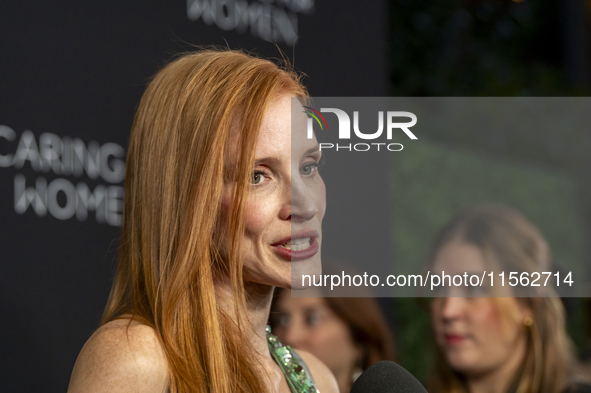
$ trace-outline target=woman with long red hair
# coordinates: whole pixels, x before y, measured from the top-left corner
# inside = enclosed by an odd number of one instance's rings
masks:
[[[100,328],[90,338],[79,355],[70,381],[69,392],[204,392],[221,393],[248,392],[337,392],[335,379],[316,357],[284,347],[268,330],[267,323],[274,286],[291,287],[291,265],[296,263],[300,270],[317,274],[320,264],[321,226],[325,208],[325,187],[317,170],[321,154],[316,139],[292,138],[292,132],[305,135],[306,118],[301,109],[306,92],[295,73],[268,61],[237,52],[209,50],[182,56],[158,72],[149,85],[139,104],[131,134],[126,172],[124,220],[117,273]]]

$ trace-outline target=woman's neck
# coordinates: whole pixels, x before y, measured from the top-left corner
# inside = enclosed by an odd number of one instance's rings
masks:
[[[349,371],[351,372],[347,372],[335,373],[335,378],[336,378],[340,393],[341,392],[349,392],[351,389],[353,382],[352,378],[353,374],[353,370]]]
[[[518,342],[515,349],[511,353],[508,359],[499,366],[493,370],[477,374],[466,376],[466,381],[469,393],[506,393],[522,365],[526,354],[526,340],[524,339]]]
[[[287,391],[288,388],[283,376],[282,372],[271,356],[267,343],[266,330],[274,289],[275,287],[253,283],[245,283],[246,307],[247,308],[245,318],[241,321],[242,325],[239,327],[242,335],[249,338],[255,355],[258,359],[254,362],[259,364],[262,368],[262,373],[267,376],[272,391]],[[235,314],[236,306],[236,299],[231,283],[228,281],[216,283],[216,296],[220,308],[224,310],[231,319],[238,320]]]
[[[241,322],[240,330],[248,337],[252,339],[251,344],[256,352],[264,358],[271,359],[268,348],[265,329],[268,321],[274,288],[271,286],[254,283],[245,283],[246,307],[246,313],[245,318]],[[230,280],[216,283],[216,297],[220,306],[232,319],[237,320],[235,313],[236,307],[236,299]]]
[[[266,333],[266,327],[268,323],[271,305],[274,291],[274,287],[255,283],[245,283],[245,290],[247,301],[247,310],[252,328],[256,334],[254,345],[255,350],[266,357],[271,359],[268,347]]]

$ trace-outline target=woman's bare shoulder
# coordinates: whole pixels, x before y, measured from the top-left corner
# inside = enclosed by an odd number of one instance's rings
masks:
[[[334,376],[328,367],[321,361],[313,355],[308,352],[301,350],[297,350],[297,354],[301,357],[312,374],[318,389],[320,393],[338,393],[339,390],[337,382]]]
[[[76,361],[69,384],[68,393],[86,392],[90,393],[109,392],[127,392],[134,391],[163,393],[168,387],[168,371],[166,359],[159,339],[155,331],[150,327],[137,321],[132,321],[128,318],[122,318],[110,322],[102,326],[91,336],[82,349]]]

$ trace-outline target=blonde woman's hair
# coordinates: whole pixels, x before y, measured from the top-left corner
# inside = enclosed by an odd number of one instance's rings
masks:
[[[460,213],[440,230],[432,246],[429,260],[432,264],[439,250],[448,243],[456,241],[467,243],[478,247],[487,261],[505,271],[529,272],[538,271],[551,271],[551,256],[549,247],[538,229],[516,210],[503,206],[492,205],[473,208]],[[520,369],[511,382],[509,392],[520,393],[562,393],[571,381],[571,373],[575,365],[572,353],[572,345],[566,332],[564,307],[555,293],[546,293],[539,297],[527,297],[517,298],[517,302],[522,302],[532,313],[533,324],[529,327],[522,325],[527,335],[526,354]],[[430,382],[430,392],[439,393],[463,393],[467,392],[463,376],[452,369],[447,363],[439,347],[435,345],[435,365]],[[513,310],[508,309],[506,299],[494,298],[495,304],[507,319]]]
[[[244,231],[243,212],[246,194],[251,177],[258,134],[266,109],[281,93],[304,98],[307,92],[293,71],[280,68],[272,62],[234,51],[205,50],[180,57],[158,72],[148,86],[138,107],[131,133],[126,172],[124,217],[117,273],[103,317],[103,323],[129,313],[155,330],[162,344],[169,366],[170,392],[268,392],[266,380],[259,366],[253,362],[253,350],[248,341],[249,333],[240,329],[247,316],[239,241]],[[224,310],[215,297],[215,282],[222,277],[231,283],[236,306],[234,310]],[[220,227],[220,208],[223,187],[233,189],[233,201],[229,211],[224,212],[229,225]],[[228,159],[228,145],[236,146],[230,166]],[[222,251],[219,246],[225,236],[230,250]]]

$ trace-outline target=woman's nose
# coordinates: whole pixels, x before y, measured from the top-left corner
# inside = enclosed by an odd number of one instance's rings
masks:
[[[296,176],[292,176],[291,185],[288,198],[290,203],[283,209],[282,214],[284,219],[290,219],[294,222],[304,222],[310,220],[318,213],[319,209],[310,192],[310,191],[303,181]]]
[[[465,299],[461,297],[450,297],[442,299],[442,303],[440,313],[441,317],[445,320],[451,320],[456,319],[461,317],[464,311],[465,307]]]
[[[293,325],[287,328],[285,333],[283,342],[285,345],[289,345],[296,348],[301,348],[305,343],[305,333],[302,328],[296,325]]]

